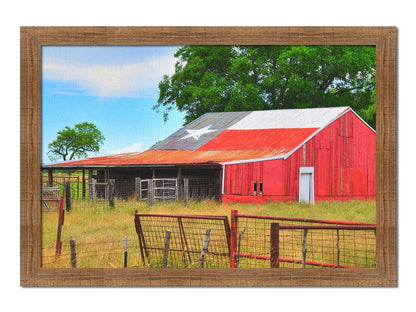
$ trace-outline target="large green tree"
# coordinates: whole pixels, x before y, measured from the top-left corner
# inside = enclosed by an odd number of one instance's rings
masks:
[[[100,148],[104,142],[105,138],[99,129],[93,123],[83,122],[84,123],[76,124],[73,129],[67,126],[62,130],[58,132],[57,138],[48,145],[49,150],[48,152],[50,161],[55,161],[62,157],[63,160],[70,160],[80,158],[84,158],[88,156],[88,152],[99,152]]]
[[[364,118],[371,125],[375,128],[375,47],[371,46],[185,46],[178,49],[175,56],[178,60],[175,66],[175,72],[172,76],[165,75],[159,85],[159,101],[154,107],[155,111],[163,112],[166,121],[169,111],[175,108],[186,113],[184,123],[188,123],[207,112],[211,112],[299,108],[343,106],[350,106]]]

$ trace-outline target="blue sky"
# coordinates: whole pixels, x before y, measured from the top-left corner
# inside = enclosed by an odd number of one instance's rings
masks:
[[[42,163],[49,163],[47,145],[56,138],[57,132],[67,126],[72,127],[78,123],[86,121],[94,123],[103,133],[106,139],[98,155],[106,155],[110,154],[145,150],[156,142],[165,138],[182,126],[184,114],[175,110],[169,115],[169,119],[165,124],[161,113],[156,113],[151,107],[157,103],[158,93],[158,85],[164,74],[173,74],[176,60],[173,55],[178,47],[149,46],[141,47],[137,46],[123,47],[113,46],[101,47],[45,46],[42,50]]]

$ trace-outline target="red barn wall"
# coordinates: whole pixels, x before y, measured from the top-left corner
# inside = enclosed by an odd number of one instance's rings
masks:
[[[224,175],[224,190],[223,201],[259,203],[269,200],[276,201],[298,201],[299,167],[314,167],[314,179],[315,201],[330,200],[375,199],[376,191],[376,134],[354,114],[350,111],[339,118],[316,135],[285,160],[281,159],[240,164],[226,165]],[[263,195],[253,196],[254,181],[263,181]],[[256,190],[259,191],[259,182]]]

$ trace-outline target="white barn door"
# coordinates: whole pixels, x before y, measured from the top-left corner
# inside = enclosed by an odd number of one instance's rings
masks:
[[[314,167],[300,167],[299,176],[299,202],[301,203],[305,203],[314,204]]]

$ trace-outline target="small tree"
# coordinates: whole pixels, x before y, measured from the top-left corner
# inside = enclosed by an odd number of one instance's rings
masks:
[[[57,138],[48,145],[49,150],[48,152],[50,161],[57,161],[61,156],[64,161],[80,158],[84,158],[88,156],[87,152],[93,152],[98,153],[105,139],[102,133],[93,123],[83,122],[84,123],[76,124],[73,129],[67,126],[62,130],[58,132]]]

